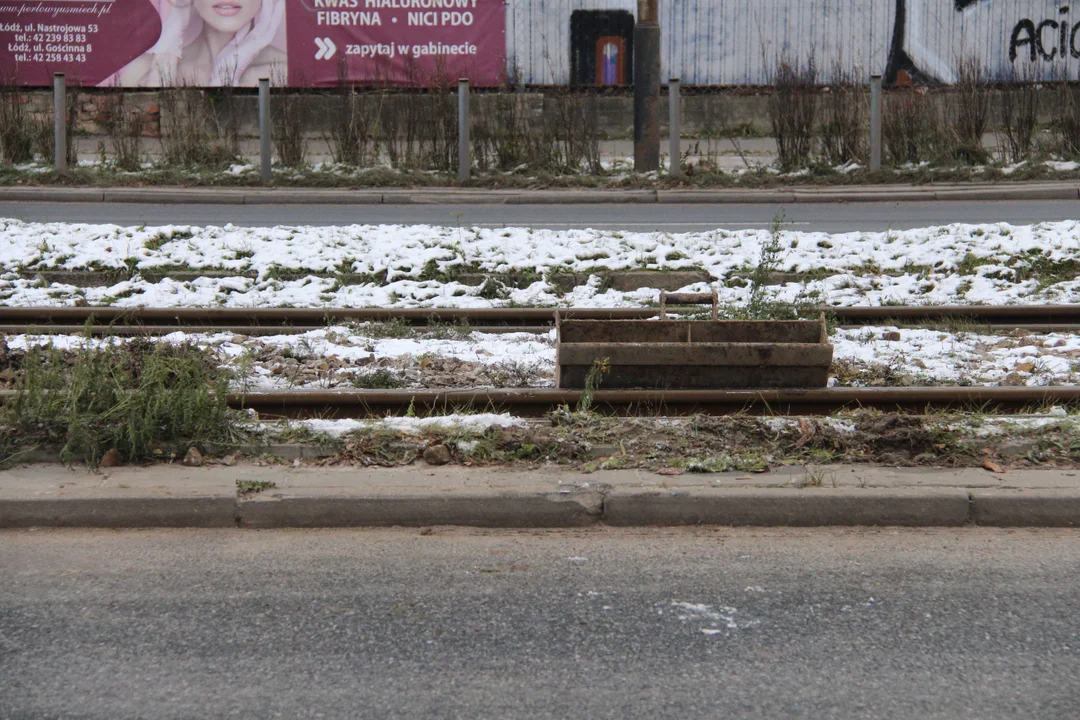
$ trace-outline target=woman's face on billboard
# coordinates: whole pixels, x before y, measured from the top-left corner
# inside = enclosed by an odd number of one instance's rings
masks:
[[[195,8],[199,15],[205,23],[214,29],[221,32],[234,33],[251,23],[261,8],[262,0],[194,0]]]

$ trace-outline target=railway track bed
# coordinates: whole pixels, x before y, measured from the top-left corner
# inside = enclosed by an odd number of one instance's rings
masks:
[[[806,390],[601,390],[591,394],[590,409],[601,414],[629,416],[733,415],[782,416],[828,415],[845,410],[869,410],[915,414],[970,411],[1005,414],[1027,414],[1051,407],[1080,407],[1080,386],[1051,387],[916,387],[894,388],[834,388]],[[581,405],[585,391],[550,389],[423,390],[303,391],[236,393],[229,395],[229,405],[238,409],[250,409],[269,417],[340,419],[414,415],[440,415],[460,413],[505,413],[520,417],[541,417],[563,408],[571,410]]]
[[[646,319],[658,317],[658,308],[479,308],[475,309],[297,308],[127,308],[114,307],[0,307],[0,333],[80,334],[160,335],[178,331],[223,332],[253,336],[304,332],[334,324],[365,323],[397,323],[419,332],[441,329],[450,323],[458,328],[492,333],[545,332],[554,327],[556,311],[563,317],[587,320],[614,319]],[[981,332],[1001,332],[1019,330],[1042,333],[1080,331],[1080,305],[924,306],[820,307],[811,313],[825,312],[840,327],[888,326],[975,329]],[[696,307],[668,308],[671,312],[689,314],[701,311]]]

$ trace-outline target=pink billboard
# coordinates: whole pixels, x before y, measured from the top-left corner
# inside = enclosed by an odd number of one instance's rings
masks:
[[[505,10],[504,0],[0,0],[0,45],[7,51],[0,55],[0,84],[48,86],[55,71],[67,74],[70,84],[89,86],[159,87],[176,86],[253,86],[264,76],[280,87],[328,87],[343,81],[424,87],[466,76],[477,86],[497,85],[504,79],[506,63]]]

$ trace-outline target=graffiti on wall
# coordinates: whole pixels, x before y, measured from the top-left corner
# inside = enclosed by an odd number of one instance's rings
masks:
[[[1080,1],[1066,0],[667,0],[660,3],[662,71],[665,77],[680,77],[685,85],[751,85],[768,83],[769,65],[782,55],[802,61],[812,57],[823,78],[839,66],[866,76],[878,72],[895,81],[902,74],[926,82],[954,83],[963,59],[977,59],[992,77],[1003,80],[1016,75],[1066,76],[1080,80]],[[572,15],[576,12],[636,11],[635,0],[509,0],[507,19],[508,57],[526,83],[542,85],[571,83]]]
[[[1080,58],[1080,47],[1077,43],[1077,36],[1080,29],[1080,21],[1070,25],[1071,7],[1064,6],[1059,9],[1059,19],[1047,18],[1037,22],[1029,17],[1019,21],[1012,31],[1009,54],[1010,60],[1014,62],[1026,52],[1030,61],[1034,63],[1040,60],[1053,61],[1058,58]],[[1046,35],[1048,29],[1050,34]]]
[[[955,83],[961,62],[978,62],[993,79],[1068,77],[1072,79],[1080,78],[1075,60],[1080,60],[1080,11],[1074,19],[1072,3],[1062,0],[895,0],[894,37],[885,74],[888,81],[896,81],[902,72],[927,82]]]

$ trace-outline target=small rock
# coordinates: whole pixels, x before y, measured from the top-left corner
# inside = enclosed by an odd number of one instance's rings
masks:
[[[112,448],[105,453],[101,459],[99,466],[102,468],[108,468],[123,465],[123,459],[120,453],[116,448]]]
[[[882,338],[886,341],[893,341],[893,342],[901,340],[901,333],[898,331],[890,331],[883,333]]]
[[[1002,386],[1024,386],[1026,382],[1025,378],[1021,376],[1019,372],[1011,372],[1005,376],[1001,383]]]
[[[998,444],[996,449],[999,456],[1006,457],[1025,456],[1036,448],[1038,443],[1034,440],[1029,440],[1011,439]]]
[[[452,458],[448,448],[444,445],[434,445],[426,448],[423,454],[423,458],[428,464],[440,466],[450,463]]]
[[[911,454],[904,450],[882,454],[879,458],[880,464],[886,466],[903,467],[911,465]]]
[[[240,452],[235,452],[224,457],[220,459],[220,464],[230,467],[235,465],[239,458]]]
[[[204,465],[204,459],[202,453],[195,447],[193,446],[189,448],[182,461],[183,465],[191,467],[198,467]]]

